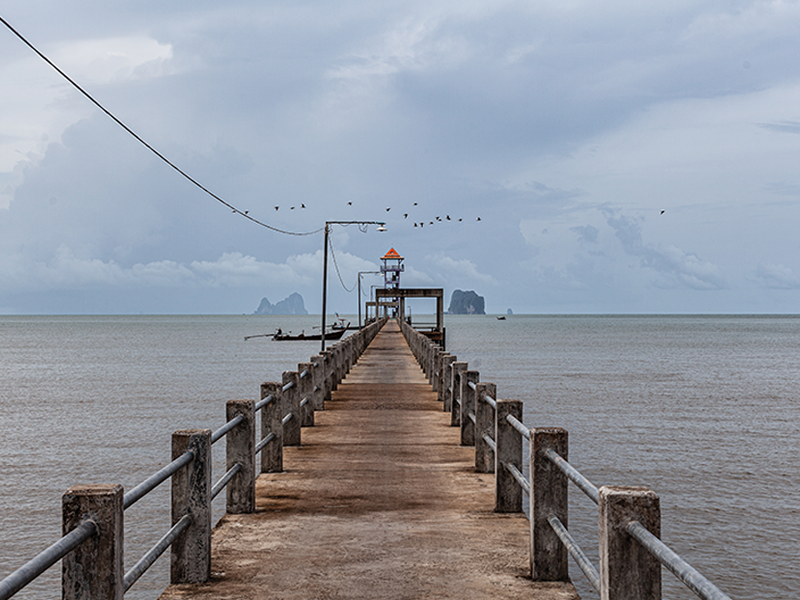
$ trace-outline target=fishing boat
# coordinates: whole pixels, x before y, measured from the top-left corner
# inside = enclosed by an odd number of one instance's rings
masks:
[[[321,334],[311,334],[307,335],[303,332],[294,336],[290,333],[283,333],[280,329],[271,337],[275,341],[320,341],[322,338]],[[325,333],[325,340],[337,340],[341,338],[347,330],[348,322],[346,326],[334,329]]]

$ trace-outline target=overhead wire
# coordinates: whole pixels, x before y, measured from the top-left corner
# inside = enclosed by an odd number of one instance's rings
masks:
[[[329,238],[328,243],[335,268],[337,275],[339,279],[340,283],[347,293],[350,293],[356,289],[356,283],[352,288],[348,289],[344,282],[337,263],[332,241]]]
[[[294,232],[278,228],[263,222],[249,215],[248,211],[244,211],[231,204],[210,190],[171,161],[135,132],[106,108],[29,41],[4,18],[0,15],[0,20],[10,31],[92,103],[152,153],[186,179],[215,200],[227,207],[237,214],[260,226],[278,233],[297,236],[306,236],[315,234],[323,231],[324,227],[313,231],[305,232]]]

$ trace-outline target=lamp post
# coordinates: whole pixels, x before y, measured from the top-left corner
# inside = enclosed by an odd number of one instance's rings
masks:
[[[361,321],[361,276],[365,274],[381,274],[381,271],[364,271],[358,273],[358,314],[359,330],[362,326]]]
[[[329,238],[330,226],[335,224],[340,225],[378,225],[377,231],[386,231],[385,222],[371,221],[326,221],[324,231],[324,249],[323,272],[323,285],[322,308],[321,331],[321,351],[325,350],[326,313],[327,307],[327,274]]]

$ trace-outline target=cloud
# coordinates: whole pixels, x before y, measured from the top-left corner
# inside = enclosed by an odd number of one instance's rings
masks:
[[[629,255],[639,257],[642,266],[653,270],[664,277],[656,285],[666,287],[683,286],[698,290],[707,290],[724,289],[727,285],[720,269],[715,265],[701,259],[695,254],[687,253],[672,245],[665,246],[643,243],[640,223],[635,219],[625,216],[608,216],[608,225],[612,227],[624,250]]]
[[[580,241],[593,244],[597,244],[599,231],[598,229],[590,225],[580,226],[570,228],[570,230],[576,233]]]
[[[783,133],[800,134],[800,122],[796,121],[780,121],[782,122],[768,123],[759,123],[758,127],[764,129]]]
[[[468,259],[456,260],[448,256],[436,256],[434,257],[426,257],[427,262],[438,267],[440,279],[450,282],[456,281],[463,281],[462,285],[472,285],[479,283],[496,285],[497,281],[493,276],[479,272],[475,263]]]
[[[86,2],[15,3],[15,23],[134,130],[214,192],[259,220],[290,231],[313,231],[330,219],[387,219],[392,244],[408,257],[403,281],[428,286],[492,286],[505,296],[533,302],[527,281],[553,304],[580,296],[586,311],[602,293],[608,304],[633,297],[643,305],[666,302],[656,287],[672,287],[676,311],[698,290],[727,288],[732,303],[742,297],[734,282],[753,286],[758,263],[799,271],[790,224],[797,215],[796,142],[800,127],[796,23],[800,15],[799,3],[748,0],[740,3],[674,2],[665,7],[625,2],[600,5],[585,0],[563,3],[412,1],[365,11],[360,2],[270,3],[126,3],[100,12]],[[322,236],[279,236],[248,223],[188,184],[100,113],[17,40],[2,36],[0,111],[0,281],[3,304],[24,289],[52,290],[52,297],[79,285],[114,291],[126,286],[175,286],[173,297],[222,299],[224,288],[267,285],[319,298]],[[360,270],[371,270],[386,246],[352,228],[334,234],[335,255],[347,288]],[[347,304],[331,260],[328,291]],[[764,267],[761,283],[781,281],[773,267]],[[429,224],[437,215],[452,222]],[[667,208],[664,219],[648,218]]]
[[[800,277],[792,269],[781,264],[767,264],[761,263],[756,268],[755,275],[764,287],[775,289],[784,289],[789,290],[796,289],[800,289]]]
[[[240,253],[224,253],[216,261],[195,261],[185,264],[167,260],[135,264],[127,268],[112,260],[89,259],[79,258],[67,246],[60,246],[52,260],[45,262],[33,262],[19,256],[0,262],[0,278],[5,288],[21,292],[66,289],[99,289],[168,288],[267,287],[271,286],[312,285],[318,281],[318,272],[312,279],[296,267],[304,265],[302,258],[293,257],[285,264],[277,264],[258,260]]]

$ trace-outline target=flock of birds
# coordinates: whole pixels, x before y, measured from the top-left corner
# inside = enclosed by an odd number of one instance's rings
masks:
[[[449,215],[445,215],[444,220],[441,216],[437,216],[432,220],[427,223],[430,227],[431,226],[438,222],[445,222],[449,221],[456,222],[463,222],[463,217],[453,218]],[[413,227],[423,228],[426,224],[424,221],[413,221]],[[299,209],[306,209],[306,205],[301,202]],[[408,219],[410,213],[403,213],[403,218]],[[348,207],[353,205],[353,201],[348,201],[347,203]],[[275,211],[279,211],[281,207],[279,206],[274,206]],[[391,212],[391,207],[386,207],[385,212]],[[476,222],[480,222],[482,217],[478,216],[476,218]],[[296,206],[290,206],[288,210],[295,210]],[[418,206],[418,202],[414,202],[413,206]],[[244,212],[247,214],[248,210]]]

